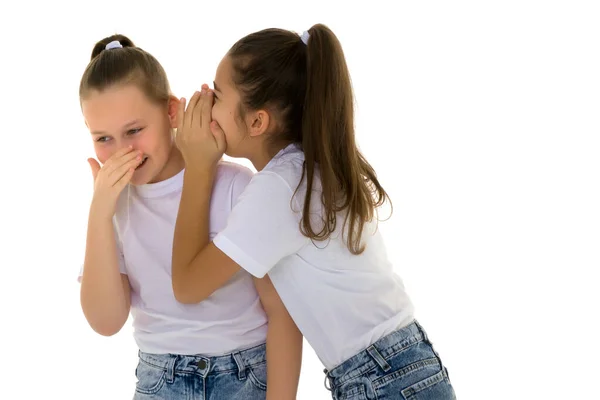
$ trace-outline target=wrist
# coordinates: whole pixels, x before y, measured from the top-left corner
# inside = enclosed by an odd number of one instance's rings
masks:
[[[114,210],[110,210],[106,205],[100,203],[100,204],[93,200],[91,206],[90,205],[89,218],[88,216],[89,223],[99,224],[106,223],[111,223],[114,215]]]
[[[206,183],[212,183],[216,174],[217,165],[212,166],[205,166],[199,167],[186,166],[184,174],[184,184],[189,182],[195,186],[199,184]]]

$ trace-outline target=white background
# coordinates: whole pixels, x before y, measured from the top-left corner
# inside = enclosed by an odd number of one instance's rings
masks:
[[[67,3],[63,1],[3,2],[0,8],[1,198],[0,305],[1,309],[0,376],[2,398],[127,399],[133,396],[137,352],[129,323],[116,337],[104,338],[91,331],[80,310],[77,276],[84,254],[87,213],[93,185],[86,159],[93,152],[78,104],[78,83],[96,41],[119,31],[162,61],[176,95],[187,97],[203,83],[212,81],[219,59],[238,38],[258,29],[275,26],[301,32],[317,22],[325,23],[335,31],[344,46],[356,93],[358,141],[394,201],[394,216],[381,225],[394,263],[416,305],[417,315],[443,358],[460,400],[597,398],[600,367],[597,272],[599,266],[600,206],[600,109],[599,14],[590,1],[430,1],[385,3],[373,0],[355,5],[330,1],[204,1],[118,2],[106,1]],[[307,344],[298,396],[299,400],[328,399],[320,364]]]

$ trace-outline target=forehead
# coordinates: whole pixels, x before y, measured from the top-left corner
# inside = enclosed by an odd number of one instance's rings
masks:
[[[218,65],[215,76],[215,82],[219,89],[223,90],[226,88],[231,89],[233,85],[232,78],[232,67],[231,60],[229,56],[225,56]]]
[[[131,85],[111,87],[101,91],[92,91],[82,102],[82,111],[88,127],[105,125],[118,124],[121,122],[128,122],[133,118],[141,118],[147,115],[155,109],[154,106],[136,86]]]

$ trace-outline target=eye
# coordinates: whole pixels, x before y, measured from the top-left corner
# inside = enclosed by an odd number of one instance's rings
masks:
[[[140,132],[143,128],[134,128],[136,129],[131,129],[127,131],[127,134],[130,135],[134,135]]]
[[[110,138],[105,136],[101,137],[100,137],[96,139],[96,141],[102,143],[106,142],[111,139]]]

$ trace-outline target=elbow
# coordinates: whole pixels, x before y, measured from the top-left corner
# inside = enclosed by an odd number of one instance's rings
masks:
[[[116,334],[120,331],[121,327],[116,327],[101,325],[97,325],[99,326],[92,326],[92,329],[97,333],[103,336],[108,337],[112,336]]]
[[[89,323],[92,329],[97,333],[103,336],[108,337],[116,335],[121,330],[124,325],[125,321],[110,320],[102,321],[91,321],[90,319]]]
[[[176,301],[182,304],[190,304],[184,277],[181,277],[181,273],[175,273],[176,268],[175,267],[175,263],[173,263],[172,271],[172,289],[174,297]]]
[[[176,279],[172,279],[172,285],[173,293],[176,301],[182,304],[195,304],[200,302],[208,296],[203,296],[201,291],[195,289],[186,282],[180,282]]]
[[[187,294],[183,292],[180,290],[175,290],[174,288],[174,296],[177,302],[178,302],[182,304],[192,304],[194,303]]]
[[[117,334],[125,324],[128,318],[129,310],[108,310],[91,306],[84,301],[82,301],[82,309],[84,316],[92,330],[100,335],[108,337]]]

